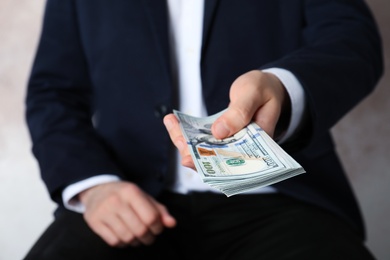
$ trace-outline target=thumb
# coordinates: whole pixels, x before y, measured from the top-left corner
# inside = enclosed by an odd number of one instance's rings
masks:
[[[238,132],[250,123],[255,113],[266,101],[262,92],[263,87],[260,85],[264,76],[261,71],[255,70],[256,71],[251,71],[240,76],[234,81],[230,89],[230,103],[228,108],[214,123],[212,127],[212,132],[215,138],[222,139],[230,136]]]
[[[288,94],[284,87],[277,77],[271,74],[262,72],[258,70],[254,70],[244,74],[237,78],[233,83],[230,90],[230,104],[227,110],[216,120],[212,126],[212,133],[216,139],[223,139],[233,135],[245,127],[253,120],[269,134],[272,136],[281,112],[282,107],[287,99]]]
[[[234,104],[231,104],[228,108],[213,124],[211,129],[213,134],[215,138],[219,139],[223,139],[233,135],[239,131],[247,125],[250,121],[255,111],[249,111],[245,112],[238,107]]]
[[[157,204],[157,206],[161,215],[161,219],[164,226],[170,228],[175,227],[176,225],[176,220],[168,211],[165,206],[161,205],[162,204]]]

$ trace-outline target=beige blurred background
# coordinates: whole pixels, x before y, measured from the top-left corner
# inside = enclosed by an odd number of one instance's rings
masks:
[[[24,104],[25,86],[39,35],[44,3],[44,0],[0,0],[0,260],[20,260],[34,241],[51,221],[54,204],[50,201],[39,175],[38,166],[30,151],[30,141],[24,118]],[[386,73],[375,92],[360,104],[336,125],[333,131],[341,157],[360,202],[366,222],[368,237],[367,245],[379,260],[390,260],[390,202],[389,198],[390,178],[390,157],[388,152],[390,145],[390,102],[388,102],[390,95],[390,26],[390,0],[367,0],[381,28],[385,50]]]

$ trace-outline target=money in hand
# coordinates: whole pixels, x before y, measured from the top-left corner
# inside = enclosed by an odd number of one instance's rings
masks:
[[[225,111],[222,111],[214,115],[202,118],[196,117],[174,110],[174,113],[179,120],[182,132],[187,142],[195,166],[203,181],[209,185],[219,190],[228,197],[240,193],[274,184],[300,174],[305,173],[305,170],[287,153],[260,127],[256,123],[252,122],[233,136],[223,139],[216,139],[211,132],[211,124]]]

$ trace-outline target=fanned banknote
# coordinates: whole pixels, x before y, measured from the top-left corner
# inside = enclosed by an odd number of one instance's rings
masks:
[[[218,113],[205,118],[196,117],[174,110],[174,112],[180,123],[181,129],[186,140],[197,171],[200,175],[203,181],[212,187],[218,189],[228,197],[236,194],[270,185],[287,179],[306,172],[298,162],[297,162],[276,143],[263,129],[253,122],[248,125],[233,136],[219,140],[213,137],[211,133],[211,125],[224,111]]]

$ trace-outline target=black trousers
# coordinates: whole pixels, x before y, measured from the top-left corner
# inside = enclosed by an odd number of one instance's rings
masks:
[[[31,260],[94,259],[154,259],[182,260],[187,259],[218,259],[251,260],[255,259],[268,260],[296,259],[303,260],[337,260],[374,259],[358,235],[347,223],[327,211],[298,201],[280,194],[236,195],[228,198],[224,195],[205,193],[194,193],[190,195],[181,195],[170,193],[164,193],[159,200],[165,204],[176,218],[178,223],[174,229],[167,229],[158,237],[153,245],[149,246],[118,248],[112,248],[90,230],[80,214],[64,210],[54,221],[42,235],[24,259]]]

